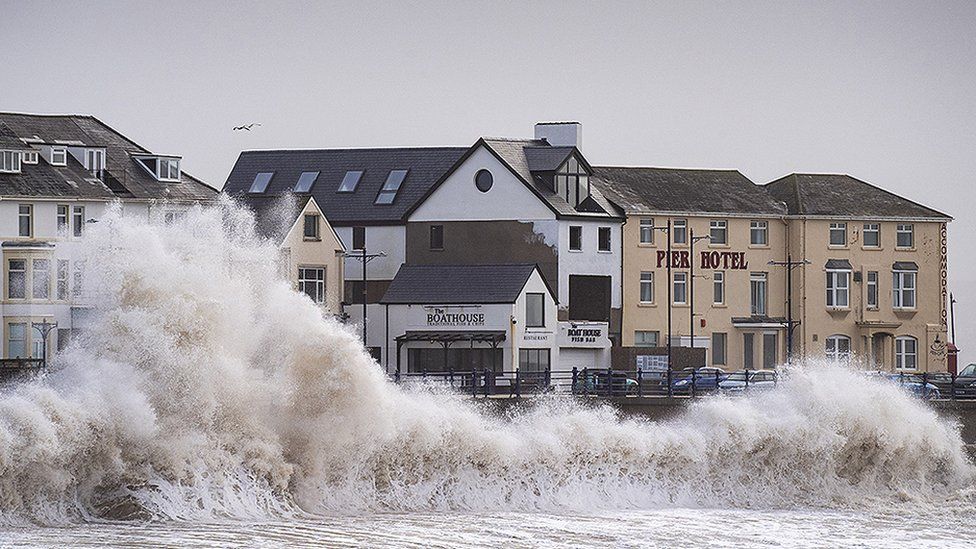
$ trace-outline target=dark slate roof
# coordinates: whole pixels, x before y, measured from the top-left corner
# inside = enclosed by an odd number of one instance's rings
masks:
[[[528,167],[530,171],[554,171],[560,167],[574,151],[575,147],[558,146],[529,146],[523,148]]]
[[[762,187],[755,184],[737,170],[684,169],[645,167],[617,167],[595,166],[591,183],[598,187],[608,199],[628,213],[667,212],[735,213],[761,215],[785,215],[788,211],[783,203],[767,194]]]
[[[179,182],[159,182],[136,162],[135,156],[153,154],[94,117],[83,115],[43,115],[12,113],[0,113],[0,123],[19,138],[36,139],[49,144],[75,142],[106,149],[106,173],[103,181],[95,180],[69,153],[66,167],[52,166],[40,158],[37,165],[23,165],[20,174],[0,174],[0,195],[5,196],[85,198],[94,199],[130,198],[187,201],[209,200],[216,196],[216,190],[184,172]]]
[[[394,224],[405,220],[405,215],[452,166],[468,151],[467,147],[392,148],[246,151],[241,154],[224,187],[224,191],[232,195],[247,194],[257,173],[274,172],[266,192],[273,195],[279,195],[292,190],[303,171],[321,172],[310,192],[325,215],[334,226],[358,224]],[[377,205],[373,203],[391,171],[405,168],[408,172],[393,203],[389,205]],[[337,193],[346,171],[364,170],[364,172],[354,193]]]
[[[380,302],[388,304],[467,304],[514,303],[532,274],[538,268],[533,264],[467,265],[416,265],[404,264],[400,268]]]
[[[9,126],[1,121],[0,122],[0,149],[11,150],[26,150],[29,148]]]
[[[549,147],[548,143],[544,140],[528,139],[515,139],[485,138],[478,142],[483,143],[500,159],[509,166],[516,175],[526,183],[559,217],[576,217],[593,218],[622,217],[622,213],[617,210],[604,196],[601,189],[591,185],[591,196],[601,211],[584,211],[578,210],[568,203],[565,199],[554,192],[534,174],[529,161],[529,155],[535,157],[541,153],[528,151],[535,151],[541,147]],[[571,147],[550,147],[555,149],[574,149]],[[553,154],[557,157],[561,152]]]
[[[948,215],[922,205],[850,176],[842,174],[791,174],[765,185],[769,194],[786,203],[791,215],[838,216],[865,218],[887,217],[892,218],[919,218],[950,219]]]
[[[309,195],[297,195],[288,193],[281,195],[242,195],[237,199],[253,212],[255,217],[255,229],[257,233],[264,237],[280,242],[294,225],[298,217],[308,203],[311,198]]]

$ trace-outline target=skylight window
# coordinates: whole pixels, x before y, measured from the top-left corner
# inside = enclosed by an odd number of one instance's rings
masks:
[[[316,180],[320,172],[303,172],[300,177],[294,189],[294,192],[301,193],[306,193],[310,191]]]
[[[363,171],[347,171],[337,191],[338,192],[354,192],[363,174]]]
[[[407,170],[392,170],[376,198],[375,204],[392,204],[402,183],[407,175]]]
[[[264,193],[273,175],[273,172],[263,172],[257,174],[249,190],[250,193]]]

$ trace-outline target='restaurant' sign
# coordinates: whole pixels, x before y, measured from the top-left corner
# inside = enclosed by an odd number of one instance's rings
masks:
[[[699,264],[701,269],[743,270],[748,268],[748,262],[744,252],[728,251],[706,251],[700,252]],[[690,252],[686,250],[671,251],[670,266],[677,269],[690,269],[691,257]],[[668,251],[657,251],[657,268],[668,267]]]
[[[463,307],[435,307],[431,306],[426,308],[426,325],[432,327],[472,327],[485,325],[485,313],[476,309],[472,310],[468,310]]]

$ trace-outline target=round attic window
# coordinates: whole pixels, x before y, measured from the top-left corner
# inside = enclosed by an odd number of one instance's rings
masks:
[[[489,191],[493,184],[493,177],[490,171],[483,169],[477,172],[475,176],[475,183],[478,190],[484,193]]]

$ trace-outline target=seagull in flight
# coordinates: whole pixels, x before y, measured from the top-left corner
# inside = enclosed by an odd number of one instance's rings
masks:
[[[242,126],[237,126],[233,128],[233,131],[251,131],[252,128],[256,126],[261,126],[261,124],[259,123],[249,123],[251,124],[240,125]]]

